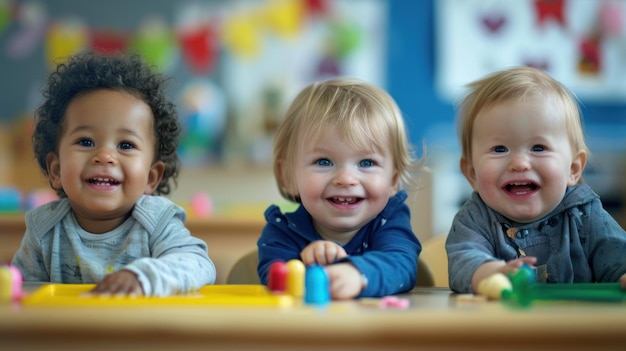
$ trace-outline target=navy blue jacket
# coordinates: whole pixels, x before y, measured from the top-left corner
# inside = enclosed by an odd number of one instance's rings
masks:
[[[350,262],[368,279],[367,287],[361,292],[360,297],[379,297],[407,291],[414,287],[417,277],[417,260],[422,247],[411,227],[409,209],[405,202],[407,195],[405,191],[401,191],[390,199],[387,205],[379,215],[358,231],[356,235],[343,247],[349,256],[336,262]],[[258,273],[262,283],[267,284],[269,266],[277,259],[285,260],[300,259],[300,252],[311,242],[324,239],[315,231],[309,214],[302,205],[295,212],[283,214],[276,205],[272,205],[265,212],[267,223],[258,241],[259,255]]]

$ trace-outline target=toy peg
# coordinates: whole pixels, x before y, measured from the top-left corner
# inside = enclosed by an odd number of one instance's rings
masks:
[[[16,267],[12,266],[2,266],[0,269],[0,303],[3,303],[15,301],[21,299],[23,294],[22,287],[22,278],[21,273]]]
[[[510,279],[505,275],[501,273],[496,273],[481,281],[478,285],[477,289],[477,293],[488,298],[497,300],[502,298],[503,294],[509,294],[512,289],[512,285]]]
[[[305,276],[305,267],[302,261],[295,259],[293,259],[288,261],[286,265],[287,271],[287,293],[292,296],[298,298],[302,298],[304,294]]]
[[[268,282],[267,286],[270,291],[274,293],[285,293],[287,289],[286,285],[287,275],[288,271],[285,262],[281,260],[277,260],[270,265],[268,278]]]
[[[306,267],[305,286],[305,303],[317,305],[325,305],[331,301],[330,293],[330,286],[329,279],[324,268],[320,265],[317,264]]]
[[[529,306],[533,301],[540,300],[572,300],[598,302],[621,302],[626,300],[626,291],[622,290],[618,282],[612,283],[575,283],[545,284],[537,282],[533,269],[525,264],[514,274],[510,276],[513,289],[508,293],[503,293],[503,299],[521,306]]]

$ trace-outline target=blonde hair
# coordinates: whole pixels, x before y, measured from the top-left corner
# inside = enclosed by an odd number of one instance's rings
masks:
[[[274,171],[278,187],[282,196],[291,201],[299,202],[299,194],[292,194],[286,189],[295,188],[294,164],[298,150],[303,143],[316,143],[326,128],[333,128],[344,141],[356,149],[363,150],[371,149],[378,150],[389,150],[393,160],[393,166],[400,178],[399,182],[407,184],[410,180],[412,169],[421,166],[413,156],[407,137],[403,118],[397,105],[390,95],[376,86],[357,80],[346,78],[337,78],[313,83],[303,89],[293,100],[276,132],[273,144],[273,153]]]
[[[562,104],[565,117],[565,125],[573,153],[583,150],[588,153],[589,151],[584,139],[584,135],[579,107],[575,98],[562,84],[541,70],[529,67],[515,67],[493,73],[468,85],[470,92],[460,104],[458,119],[458,130],[462,151],[462,157],[471,162],[471,146],[474,122],[479,114],[497,104],[513,99],[523,99],[529,95],[537,95],[554,98]]]

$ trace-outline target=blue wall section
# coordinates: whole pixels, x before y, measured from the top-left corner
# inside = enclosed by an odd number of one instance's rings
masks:
[[[387,89],[396,100],[405,115],[412,144],[420,146],[424,140],[427,145],[437,141],[430,139],[433,134],[428,131],[439,124],[450,125],[450,128],[441,128],[433,135],[438,138],[456,137],[454,128],[455,108],[450,102],[442,100],[438,95],[435,88],[436,52],[434,13],[436,0],[389,0],[389,33]],[[582,101],[581,108],[591,147],[596,145],[601,149],[608,147],[619,150],[626,150],[626,101],[609,103]],[[608,137],[611,142],[606,142]]]
[[[389,32],[387,89],[397,102],[407,121],[408,132],[413,144],[421,145],[423,141],[429,144],[430,140],[424,140],[428,129],[438,123],[453,123],[454,117],[454,108],[451,104],[440,99],[435,90],[435,66],[436,62],[434,32],[434,0],[391,0],[389,4]]]

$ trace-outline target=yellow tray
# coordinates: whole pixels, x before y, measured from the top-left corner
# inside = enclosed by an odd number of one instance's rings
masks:
[[[293,297],[286,295],[276,295],[271,293],[262,285],[207,285],[193,293],[160,297],[148,297],[142,296],[138,297],[120,296],[81,296],[94,288],[96,284],[46,284],[27,296],[22,301],[22,305],[29,306],[92,307],[97,306],[109,307],[116,306],[178,306],[183,305],[206,306],[235,306],[250,307],[254,306],[265,307],[290,307],[293,303]]]

